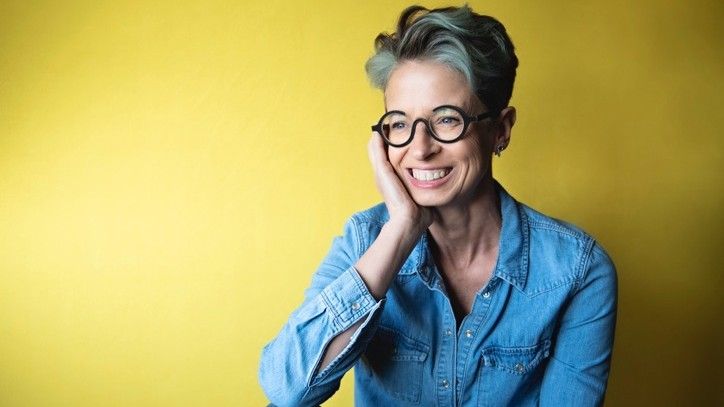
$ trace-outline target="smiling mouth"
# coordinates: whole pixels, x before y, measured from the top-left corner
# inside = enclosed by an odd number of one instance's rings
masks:
[[[420,181],[431,181],[443,178],[451,172],[451,168],[444,168],[440,169],[428,170],[414,169],[414,168],[410,170],[412,177]]]

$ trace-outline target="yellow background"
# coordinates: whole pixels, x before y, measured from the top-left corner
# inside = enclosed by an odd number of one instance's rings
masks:
[[[382,111],[380,94],[369,86],[362,68],[378,31],[390,31],[406,1],[153,1],[5,1],[0,1],[0,406],[203,406],[260,405],[267,402],[255,379],[260,351],[301,300],[304,287],[348,215],[378,201],[365,151],[370,126]],[[495,164],[495,175],[515,197],[546,213],[578,224],[598,238],[616,261],[620,278],[620,308],[608,405],[712,405],[723,402],[722,257],[724,179],[722,3],[717,1],[551,2],[470,1],[475,10],[501,18],[515,42],[521,62],[513,100],[519,112],[511,146]],[[352,404],[351,374],[327,406]]]

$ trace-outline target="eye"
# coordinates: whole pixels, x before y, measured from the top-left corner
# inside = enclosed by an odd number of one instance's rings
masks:
[[[385,115],[382,120],[383,124],[386,128],[387,132],[397,133],[404,132],[408,127],[408,121],[409,121],[405,115],[398,112],[390,112]]]
[[[461,122],[460,118],[456,116],[449,115],[447,116],[442,116],[438,118],[437,119],[435,123],[439,125],[453,126],[457,125]]]
[[[406,126],[406,122],[402,121],[395,121],[391,123],[390,126],[392,130],[400,130],[405,128]]]

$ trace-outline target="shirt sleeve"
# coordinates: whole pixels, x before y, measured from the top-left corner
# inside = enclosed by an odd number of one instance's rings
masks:
[[[313,277],[310,285],[305,292],[305,300],[291,315],[279,333],[262,351],[259,373],[259,381],[268,398],[274,405],[282,406],[292,405],[296,406],[317,405],[327,399],[338,389],[341,378],[355,363],[373,335],[385,300],[376,301],[353,266],[360,255],[360,226],[354,216],[346,224],[343,236],[336,237],[328,254]],[[336,336],[361,320],[362,324],[353,335],[349,343],[338,356],[321,371],[317,370],[329,342]]]
[[[608,255],[598,245],[594,245],[590,252],[588,265],[576,291],[562,316],[553,351],[544,375],[540,397],[540,406],[598,406],[603,404],[611,358],[616,318],[617,296],[617,280],[615,267]]]

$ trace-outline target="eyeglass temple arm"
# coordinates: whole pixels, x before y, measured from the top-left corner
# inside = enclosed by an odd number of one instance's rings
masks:
[[[473,117],[471,121],[479,121],[490,117],[490,118],[498,116],[500,112],[498,111],[489,111],[480,114],[474,117]]]
[[[372,125],[371,128],[372,131],[375,131],[381,134],[383,134],[383,127],[388,126],[390,125],[383,125],[379,123],[378,124]]]

